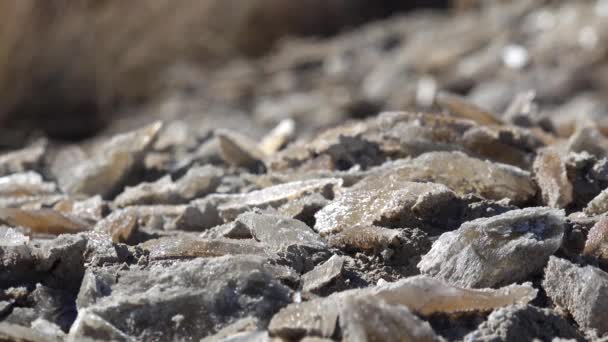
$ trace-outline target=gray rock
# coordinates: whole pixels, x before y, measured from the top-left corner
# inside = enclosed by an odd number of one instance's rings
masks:
[[[191,168],[182,178],[174,182],[168,175],[152,183],[142,183],[134,187],[127,187],[113,202],[118,206],[123,207],[135,205],[168,204],[184,204],[194,199],[211,193],[215,191],[220,183],[220,178],[222,174],[221,170],[212,166]]]
[[[41,166],[43,157],[44,157],[47,150],[47,140],[40,140],[22,149],[3,154],[0,158],[0,175],[5,175],[37,169]]]
[[[162,127],[162,123],[157,122],[135,131],[118,135],[96,146],[88,153],[77,147],[66,148],[55,159],[51,168],[62,190],[70,194],[83,194],[91,196],[98,195],[107,197],[119,192],[133,172],[142,167],[145,155],[154,142],[159,131]]]
[[[215,211],[218,216],[217,220],[221,222],[229,222],[235,219],[239,215],[257,208],[261,209],[272,208],[277,208],[287,203],[310,195],[314,193],[319,193],[328,198],[333,198],[336,190],[340,188],[342,184],[342,180],[333,178],[326,178],[292,182],[268,187],[260,190],[253,191],[243,194],[214,194],[200,200],[196,200],[190,203],[198,207],[202,211],[209,214]]]
[[[407,182],[395,173],[389,173],[385,175],[368,177],[342,193],[333,201],[318,212],[315,216],[316,221],[314,229],[324,235],[336,234],[352,226],[383,226],[400,227],[423,226],[438,228],[445,228],[456,223],[449,218],[460,217],[460,210],[459,201],[455,194],[445,186],[440,184]]]
[[[479,341],[491,342],[508,341],[531,341],[534,339],[538,339],[542,341],[550,341],[556,338],[571,339],[577,341],[585,341],[582,335],[563,317],[551,310],[547,309],[543,309],[529,305],[515,305],[494,310],[485,322],[480,325],[477,330],[467,335],[464,340],[468,342]]]
[[[300,221],[275,215],[251,213],[246,213],[241,215],[237,218],[236,223],[247,227],[254,239],[260,242],[260,246],[266,250],[269,254],[276,254],[279,258],[283,259],[292,267],[300,272],[311,269],[315,263],[326,258],[327,251],[327,247],[319,235],[304,223]]]
[[[323,263],[317,266],[311,271],[302,276],[302,291],[307,292],[318,293],[324,290],[324,288],[328,286],[342,276],[345,262],[345,258],[335,255]]]
[[[30,328],[15,324],[0,322],[0,340],[5,341],[32,342],[58,342],[62,340],[55,336],[44,333]]]
[[[276,311],[289,302],[290,290],[283,286],[266,271],[263,259],[252,256],[201,259],[178,263],[168,266],[152,266],[144,270],[132,270],[121,272],[117,283],[111,286],[111,295],[98,299],[96,303],[79,312],[78,318],[71,329],[71,334],[88,337],[109,336],[108,330],[114,335],[120,333],[139,340],[164,339],[170,340],[189,339],[197,340],[215,333],[235,320],[250,316],[256,317],[263,322],[268,320]]]
[[[418,265],[422,273],[445,280],[450,283],[465,287],[491,287],[508,284],[526,279],[530,274],[542,270],[551,255],[559,249],[564,234],[565,220],[563,211],[559,210],[539,207],[511,211],[494,217],[479,219],[465,223],[456,231],[444,233],[434,244],[430,252],[424,256]]]
[[[218,239],[213,240],[183,237],[167,237],[148,241],[138,246],[142,249],[148,251],[150,260],[180,259],[201,258],[216,257],[228,255],[240,255],[244,254],[264,257],[268,256],[262,245],[253,240],[240,240]]]
[[[580,327],[584,329],[595,329],[600,334],[605,334],[608,330],[608,321],[605,308],[608,307],[608,274],[592,266],[580,267],[566,260],[560,259],[552,256],[545,270],[545,276],[542,285],[546,292],[548,297],[557,305],[563,308],[569,312]]]
[[[429,323],[422,320],[415,315],[405,306],[391,305],[384,302],[375,300],[371,298],[362,298],[350,297],[345,299],[340,309],[340,317],[339,322],[342,333],[342,341],[396,341],[428,342],[443,341],[440,337],[436,335]]]

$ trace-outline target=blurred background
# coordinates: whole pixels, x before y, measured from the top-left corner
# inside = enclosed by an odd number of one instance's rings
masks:
[[[11,148],[41,133],[55,139],[80,140],[101,132],[125,130],[155,119],[171,120],[183,123],[184,134],[197,127],[226,127],[245,131],[253,137],[287,118],[294,119],[300,131],[311,131],[353,118],[362,118],[386,110],[434,110],[436,91],[446,90],[499,115],[503,114],[516,96],[532,96],[540,109],[535,109],[534,121],[550,115],[560,124],[553,128],[567,135],[572,129],[572,113],[603,119],[607,106],[608,66],[605,62],[608,33],[608,0],[559,1],[555,0],[426,0],[246,0],[121,1],[117,0],[2,0],[0,4],[0,148]]]

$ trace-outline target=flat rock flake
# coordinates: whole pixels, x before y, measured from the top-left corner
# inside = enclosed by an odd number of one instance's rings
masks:
[[[605,2],[532,2],[519,0],[484,4],[455,11],[453,15],[413,13],[315,42],[288,40],[270,56],[209,70],[202,90],[167,100],[152,121],[127,118],[131,132],[108,126],[108,131],[87,141],[67,143],[46,137],[14,145],[0,154],[0,341],[455,341],[600,340],[608,338],[608,175],[608,123],[601,86],[606,80],[601,46],[607,26]],[[424,110],[383,112],[388,108]],[[188,102],[176,109],[174,101]]]

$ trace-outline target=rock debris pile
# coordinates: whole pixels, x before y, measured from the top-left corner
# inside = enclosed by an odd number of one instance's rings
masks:
[[[288,43],[279,54],[254,63],[281,69],[254,90],[246,87],[260,76],[245,73],[224,85],[222,96],[214,96],[218,89],[206,88],[197,100],[183,99],[187,105],[209,104],[209,115],[192,116],[186,109],[123,133],[109,133],[75,145],[40,139],[0,155],[0,341],[448,341],[601,340],[608,337],[608,167],[608,115],[602,111],[603,52],[601,43],[608,24],[607,1],[549,2],[494,2],[446,19],[437,14],[420,14],[392,19],[321,43]],[[401,108],[405,105],[427,110],[382,111],[383,107]],[[237,112],[253,102],[255,109],[250,117]],[[217,71],[226,75],[239,69],[233,66]]]

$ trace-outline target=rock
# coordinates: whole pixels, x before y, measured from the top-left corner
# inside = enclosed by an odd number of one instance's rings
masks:
[[[597,223],[593,225],[587,236],[587,239],[585,243],[584,249],[582,254],[591,257],[596,258],[601,265],[608,265],[608,218],[602,216]]]
[[[62,189],[69,194],[100,195],[105,198],[113,195],[120,191],[134,171],[142,167],[145,154],[152,145],[158,133],[162,126],[162,122],[157,122],[135,131],[118,135],[94,147],[88,154],[74,147],[64,150],[56,157],[52,166],[52,171]]]
[[[461,196],[472,194],[488,199],[497,201],[506,198],[510,199],[514,204],[522,204],[531,200],[536,193],[536,187],[529,173],[513,166],[482,160],[468,156],[460,152],[429,152],[398,166],[392,171],[401,181],[433,182],[445,185]]]
[[[34,329],[33,329],[19,325],[1,322],[0,323],[0,340],[7,341],[30,342],[58,342],[62,340],[56,337],[56,336],[45,334]]]
[[[465,287],[492,287],[520,281],[543,268],[550,256],[558,250],[561,244],[565,228],[565,219],[563,211],[540,207],[511,211],[494,217],[479,219],[465,223],[456,231],[444,233],[434,244],[430,252],[423,256],[418,266],[422,273],[445,280],[450,283]]]
[[[564,208],[572,202],[573,198],[573,188],[567,174],[565,163],[559,153],[554,148],[544,148],[538,153],[533,166],[535,177],[540,189],[544,205],[555,208]]]
[[[176,259],[201,258],[216,257],[227,255],[240,255],[245,254],[249,255],[268,256],[262,245],[261,245],[252,240],[235,240],[221,239],[213,240],[190,238],[162,238],[148,241],[140,245],[141,248],[149,252],[150,260]]]
[[[324,298],[318,298],[307,302],[293,303],[284,308],[273,317],[268,328],[271,336],[294,340],[307,336],[326,338],[332,338],[340,334],[337,328],[341,328],[342,337],[347,332],[353,336],[361,336],[358,334],[384,334],[377,327],[385,327],[386,322],[369,325],[359,322],[361,318],[373,319],[379,315],[387,315],[386,319],[402,328],[407,328],[407,331],[400,331],[395,337],[407,336],[433,337],[432,329],[425,323],[415,317],[412,312],[423,315],[429,315],[435,313],[449,313],[473,311],[486,311],[505,306],[516,304],[526,304],[535,298],[537,292],[529,285],[514,285],[496,290],[490,289],[477,290],[461,289],[428,277],[418,276],[403,279],[395,283],[385,284],[370,288],[338,292]],[[392,330],[386,334],[397,334]],[[399,319],[393,317],[398,313]]]
[[[605,309],[608,304],[608,274],[593,266],[580,267],[566,260],[560,259],[555,257],[551,257],[545,271],[545,276],[542,285],[546,292],[548,297],[558,306],[568,311],[580,327],[584,329],[595,329],[600,335],[608,332],[608,321],[605,316]]]
[[[524,167],[530,164],[531,153],[544,143],[527,131],[508,126],[498,127],[480,126],[471,121],[452,118],[434,114],[399,112],[388,112],[364,121],[351,122],[323,132],[309,141],[299,141],[289,146],[271,159],[269,163],[271,169],[279,171],[294,168],[331,169],[345,170],[359,164],[364,169],[381,164],[390,158],[415,157],[424,153],[434,151],[449,151],[460,150],[484,158],[489,158],[496,161]]]
[[[593,156],[586,152],[580,153],[570,153],[566,156],[565,160],[568,177],[573,186],[573,200],[572,205],[577,209],[587,207],[588,203],[601,193],[608,186],[608,182],[601,180],[602,176],[598,174],[596,167],[598,160]]]
[[[362,226],[415,227],[419,226],[440,229],[446,229],[457,223],[450,220],[455,216],[459,217],[460,211],[459,201],[455,194],[445,186],[439,184],[407,182],[394,172],[381,176],[369,176],[339,195],[336,199],[326,206],[315,215],[316,222],[314,229],[323,235],[328,235],[338,233],[349,227],[361,225]]]
[[[342,331],[342,341],[405,341],[422,342],[443,341],[435,333],[430,325],[416,316],[406,306],[393,305],[383,302],[378,302],[370,298],[360,298],[350,297],[345,299],[343,305],[341,306],[339,323]]]
[[[381,251],[387,248],[400,246],[401,231],[395,229],[391,229],[374,226],[353,226],[346,229],[339,233],[328,236],[328,244],[332,247],[344,250],[369,251]]]
[[[30,210],[11,208],[0,208],[0,220],[12,226],[16,226],[25,227],[31,230],[31,232],[39,234],[51,234],[55,235],[66,234],[72,234],[85,231],[89,229],[88,223],[73,217],[69,217],[57,211],[49,209]]]
[[[608,212],[608,189],[603,191],[589,202],[584,210],[585,214],[591,216],[596,215],[600,215]]]
[[[290,266],[299,271],[311,269],[314,265],[314,263],[324,259],[327,252],[327,246],[323,241],[312,229],[302,222],[297,220],[285,218],[280,216],[266,214],[246,213],[240,215],[236,220],[237,223],[247,227],[254,239],[270,254],[275,254],[286,261]]]
[[[42,243],[35,251],[37,262],[35,267],[32,271],[38,272],[42,278],[41,284],[49,287],[68,291],[74,294],[78,293],[80,285],[85,269],[85,253],[88,243],[88,239],[81,233],[76,235],[62,235],[52,240]]]
[[[263,151],[259,149],[256,143],[249,138],[237,132],[221,129],[222,130],[217,130],[215,134],[219,142],[221,156],[227,164],[238,167],[242,167],[254,171],[263,170],[263,162],[265,155]]]
[[[170,176],[166,176],[152,183],[142,183],[134,187],[127,187],[114,201],[117,206],[123,207],[135,205],[168,204],[184,204],[198,197],[206,195],[215,191],[220,183],[221,170],[211,166],[196,168],[191,168],[182,178],[175,182],[172,181]]]
[[[268,329],[271,336],[275,336],[289,340],[296,340],[306,336],[312,336],[326,338],[330,338],[335,336],[338,323],[341,302],[346,295],[342,292],[325,298],[314,299],[310,301],[291,304],[280,310],[271,320]]]
[[[6,175],[37,169],[41,166],[43,158],[47,149],[47,140],[40,140],[22,149],[3,154],[0,157],[0,175]]]
[[[319,193],[328,198],[333,198],[336,189],[340,188],[342,181],[339,179],[327,178],[329,179],[317,179],[293,182],[277,185],[243,194],[219,195],[221,194],[208,196],[205,199],[192,201],[192,205],[198,206],[203,211],[209,211],[210,206],[214,207],[223,221],[228,222],[234,220],[240,214],[256,208],[275,208],[300,198],[308,196],[314,193]]]
[[[94,304],[99,299],[111,294],[111,287],[116,281],[116,275],[115,270],[109,268],[107,269],[97,268],[99,269],[88,268],[84,274],[80,289],[76,299],[76,305],[79,311]]]
[[[23,246],[29,243],[30,239],[19,231],[15,229],[5,226],[0,226],[0,247],[14,247]]]
[[[26,172],[13,174],[6,176],[0,178],[0,196],[5,197],[17,197],[36,196],[57,194],[57,186],[53,183],[43,181],[41,174],[31,171]]]
[[[331,286],[331,283],[337,280],[342,274],[344,267],[345,259],[337,255],[333,255],[331,258],[322,264],[315,267],[312,271],[308,272],[302,276],[302,289],[304,292],[321,293],[326,287]]]
[[[436,97],[436,101],[439,106],[447,110],[456,117],[472,120],[482,125],[500,125],[504,124],[502,120],[496,117],[495,115],[480,108],[474,104],[469,102],[464,98],[455,94],[451,94],[446,92],[439,92]]]
[[[122,210],[114,212],[102,220],[98,222],[94,228],[95,231],[104,232],[110,235],[113,243],[127,243],[132,239],[138,228],[138,218],[132,211]]]
[[[531,341],[536,339],[544,341],[554,341],[555,338],[561,338],[569,340],[584,341],[583,337],[565,318],[560,316],[552,310],[544,309],[529,305],[515,305],[498,309],[491,313],[487,320],[480,325],[477,330],[465,336],[464,341],[470,342],[475,341]]]
[[[99,196],[94,196],[84,200],[75,200],[67,199],[59,202],[52,208],[66,214],[70,214],[84,220],[95,222],[102,220],[103,218],[109,210],[106,202]]]
[[[381,284],[368,290],[376,300],[381,300],[393,305],[404,305],[414,312],[427,316],[436,313],[451,313],[479,311],[481,312],[488,311],[501,307],[516,304],[526,304],[535,299],[538,291],[528,283],[520,285],[511,285],[497,289],[467,289],[457,287],[436,279],[425,276],[414,276],[391,283]]]
[[[91,338],[101,335],[105,335],[109,325],[113,333],[120,332],[133,339],[144,340],[162,337],[166,339],[199,339],[213,334],[222,328],[238,319],[250,316],[256,317],[263,321],[268,320],[281,307],[289,302],[290,291],[273,278],[264,268],[262,259],[252,256],[201,259],[173,264],[169,266],[151,267],[145,270],[132,270],[121,273],[116,284],[111,286],[111,295],[98,299],[96,303],[79,312],[78,318],[71,329],[72,333]],[[179,323],[174,319],[179,315]]]
[[[276,209],[281,215],[299,220],[312,227],[315,223],[314,215],[325,206],[331,202],[320,193],[314,193],[312,194],[301,198],[294,201],[290,201]]]

